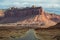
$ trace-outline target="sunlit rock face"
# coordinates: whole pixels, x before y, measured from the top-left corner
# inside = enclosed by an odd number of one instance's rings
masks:
[[[36,7],[26,8],[20,9],[12,7],[12,8],[9,9],[4,12],[6,18],[7,17],[19,17],[20,18],[29,17],[33,16],[34,17],[34,21],[45,21],[43,22],[50,20],[55,21],[53,22],[59,22],[60,20],[60,16],[53,14],[48,14],[44,11],[42,7]],[[32,19],[31,18],[31,20],[32,20]],[[57,20],[58,20],[59,21],[57,21]]]
[[[0,17],[4,17],[4,11],[2,10],[0,10]]]
[[[60,16],[55,14],[46,14],[48,19],[58,23],[60,22]]]
[[[60,23],[58,23],[55,25],[48,28],[60,28]]]
[[[42,7],[34,7],[28,8],[30,7],[20,9],[12,7],[13,8],[8,9],[4,12],[5,16],[3,20],[1,21],[0,22],[1,23],[10,23],[23,24],[29,24],[27,25],[31,24],[36,25],[34,24],[38,25],[42,28],[47,28],[51,26],[56,25],[56,22],[57,24],[60,20],[60,16],[59,16],[55,14],[50,14],[46,12],[45,13],[45,9],[44,11]],[[43,27],[40,26],[42,25]]]
[[[43,7],[37,7],[31,8],[33,7],[29,8],[26,8],[22,9],[12,8],[6,11],[5,12],[5,17],[22,17],[22,18],[27,16],[27,17],[31,16],[29,17],[34,16],[35,16],[34,21],[38,21],[42,19],[40,19],[40,14],[41,16],[43,21],[47,21],[48,19],[46,16],[46,15],[43,9],[41,8]]]

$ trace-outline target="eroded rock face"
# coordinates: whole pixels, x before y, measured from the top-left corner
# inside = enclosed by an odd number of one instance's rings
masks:
[[[0,23],[11,23],[24,24],[36,24],[41,25],[39,24],[44,24],[43,27],[40,28],[47,28],[51,26],[56,25],[56,22],[57,24],[60,20],[60,16],[52,14],[48,14],[44,11],[42,7],[36,7],[34,8],[26,8],[22,9],[12,8],[8,10],[5,11],[5,20],[4,18],[1,22],[0,20]]]
[[[58,23],[60,22],[60,16],[55,14],[49,14],[48,13],[47,18],[50,18],[48,19]]]
[[[4,17],[4,11],[2,10],[0,10],[0,17]]]
[[[55,25],[48,28],[60,28],[60,23],[58,23]]]
[[[33,7],[29,8],[26,8],[22,9],[12,8],[8,10],[5,11],[5,17],[17,17],[21,18],[25,17],[29,17],[33,16],[34,17],[34,21],[43,21],[44,22],[50,20],[56,22],[60,22],[60,16],[53,14],[48,14],[41,8],[43,7],[38,7],[32,8]],[[32,19],[31,18],[31,20],[32,20]]]
[[[33,15],[37,15],[41,13],[38,13],[41,11],[38,11],[42,8],[41,7],[37,7],[35,8],[27,8],[21,9],[13,8],[6,11],[5,12],[5,16],[8,17],[24,17]]]

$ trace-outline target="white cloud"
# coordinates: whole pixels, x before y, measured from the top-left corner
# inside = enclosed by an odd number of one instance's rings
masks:
[[[9,6],[7,7],[13,6],[20,7],[24,7],[33,5],[34,3],[38,6],[41,6],[45,8],[46,7],[50,8],[53,7],[55,8],[56,6],[56,8],[59,7],[60,7],[60,3],[59,5],[60,1],[60,0],[2,0],[4,1],[0,2],[0,5],[5,6]]]

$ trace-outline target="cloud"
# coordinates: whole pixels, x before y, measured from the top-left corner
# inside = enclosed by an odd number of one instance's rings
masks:
[[[58,8],[59,7],[60,9],[60,0],[0,0],[0,7],[3,6],[3,8],[14,6],[15,8],[15,6],[18,7],[22,7],[31,6],[35,4],[37,5],[35,6],[41,6],[45,8],[52,8],[50,7]]]

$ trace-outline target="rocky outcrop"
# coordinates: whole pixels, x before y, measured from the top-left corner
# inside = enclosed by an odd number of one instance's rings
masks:
[[[30,8],[25,8],[21,9],[15,8],[11,8],[7,10],[4,12],[5,16],[5,18],[4,19],[0,21],[0,23],[6,23],[4,24],[9,23],[13,23],[20,24],[24,24],[25,27],[25,24],[30,25],[35,25],[35,24],[40,28],[50,28],[48,27],[53,26],[57,24],[60,20],[60,16],[53,14],[48,14],[48,13],[44,11],[42,7],[32,7]]]
[[[48,17],[50,21],[51,20],[58,23],[60,22],[60,15],[54,14],[47,14],[47,19]]]
[[[4,17],[4,11],[2,10],[0,10],[0,17]]]
[[[28,17],[35,16],[34,21],[41,21],[46,22],[50,20],[51,21],[58,22],[56,23],[60,22],[60,15],[52,14],[48,14],[44,11],[42,7],[36,7],[26,8],[20,9],[12,7],[12,8],[9,9],[4,12],[6,18],[7,17],[14,17],[21,18]],[[40,19],[40,17],[41,17],[41,18]],[[31,20],[32,20],[32,19],[31,18]]]
[[[58,23],[55,25],[48,28],[59,28],[60,30],[60,23]]]
[[[37,15],[40,14],[39,11],[41,7],[31,8],[33,7],[29,8],[22,8],[24,9],[12,8],[10,9],[5,11],[5,17],[24,17],[33,15]]]
[[[1,21],[4,17],[4,15],[5,15],[3,10],[0,10],[0,19]]]

